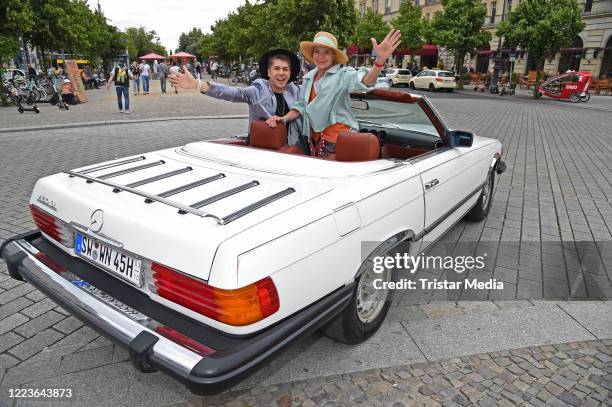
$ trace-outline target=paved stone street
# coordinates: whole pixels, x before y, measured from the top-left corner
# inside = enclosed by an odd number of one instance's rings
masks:
[[[190,405],[231,403],[235,405],[324,405],[375,405],[468,404],[496,405],[500,396],[509,403],[564,405],[576,403],[610,404],[611,376],[612,303],[605,301],[566,301],[562,299],[582,297],[575,287],[599,287],[597,299],[607,297],[612,274],[612,166],[610,162],[612,117],[608,111],[560,103],[540,103],[526,100],[435,94],[433,102],[449,125],[503,141],[508,171],[499,179],[491,213],[484,223],[460,222],[444,239],[448,242],[481,242],[490,248],[490,274],[508,283],[503,299],[484,291],[484,298],[474,298],[468,291],[450,300],[445,292],[425,292],[419,297],[397,292],[388,320],[378,334],[362,345],[349,347],[331,341],[318,333],[298,344],[237,387],[233,393],[210,399],[195,398],[176,381],[159,373],[145,375],[133,370],[125,352],[77,321],[28,284],[9,279],[4,262],[0,264],[0,400],[10,405],[149,406],[186,402]],[[96,127],[0,133],[0,241],[34,227],[26,204],[35,181],[42,176],[113,158],[181,144],[191,141],[246,132],[246,119],[147,122]],[[577,270],[564,254],[561,265],[547,249],[548,242],[565,242],[564,248],[579,254],[582,242],[591,242],[599,260],[598,267]],[[16,399],[8,397],[8,388],[73,388],[71,400]],[[562,301],[541,301],[555,297]]]

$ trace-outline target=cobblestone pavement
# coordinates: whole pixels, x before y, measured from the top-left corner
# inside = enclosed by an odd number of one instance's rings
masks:
[[[603,340],[531,347],[442,360],[434,363],[420,363],[298,381],[227,393],[212,397],[195,397],[185,402],[172,404],[172,407],[257,406],[277,406],[281,407],[300,406],[388,406],[392,407],[415,406],[442,406],[447,407],[475,405],[484,407],[507,406],[591,406],[612,405],[612,340]]]
[[[558,106],[493,99],[464,99],[455,95],[436,95],[435,105],[448,125],[502,140],[509,170],[499,179],[491,213],[485,222],[473,223],[462,222],[452,229],[445,240],[487,242],[492,249],[490,273],[508,283],[507,298],[495,298],[485,291],[486,301],[470,304],[462,302],[470,296],[452,298],[452,302],[436,303],[441,298],[430,292],[421,297],[402,294],[396,295],[387,325],[371,341],[357,347],[346,347],[315,334],[243,384],[257,389],[268,384],[361,371],[373,367],[395,366],[526,346],[612,338],[612,313],[609,302],[557,304],[522,300],[543,298],[548,281],[556,280],[554,296],[569,297],[575,276],[548,273],[556,266],[537,241],[562,241],[566,243],[596,242],[600,265],[595,272],[580,272],[581,277],[610,282],[612,252],[599,243],[612,240],[612,167],[609,163],[612,118],[608,112],[575,108],[568,104]],[[71,402],[80,405],[150,405],[167,404],[193,398],[184,388],[163,374],[143,375],[131,368],[126,353],[77,321],[28,284],[9,279],[4,262],[0,267],[0,399],[15,405],[33,405],[36,399],[8,399],[6,389],[14,387],[73,387],[76,396]],[[113,158],[177,145],[196,140],[246,132],[246,120],[192,120],[0,134],[0,241],[34,227],[26,205],[35,180],[45,175]],[[37,405],[55,405],[61,402],[39,400]],[[586,369],[597,368],[594,362]]]

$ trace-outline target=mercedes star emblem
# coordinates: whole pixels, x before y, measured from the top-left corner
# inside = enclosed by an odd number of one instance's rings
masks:
[[[103,210],[99,209],[95,211],[91,214],[90,221],[90,229],[94,232],[99,232],[101,229],[103,225],[104,221],[104,214]]]

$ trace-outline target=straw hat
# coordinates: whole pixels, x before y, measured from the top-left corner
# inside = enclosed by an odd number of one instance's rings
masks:
[[[324,47],[333,50],[335,54],[335,62],[339,64],[345,64],[349,58],[345,53],[338,48],[338,42],[335,36],[327,32],[318,32],[314,37],[314,41],[302,41],[300,44],[300,50],[305,57],[309,62],[313,62],[313,51],[315,47]]]

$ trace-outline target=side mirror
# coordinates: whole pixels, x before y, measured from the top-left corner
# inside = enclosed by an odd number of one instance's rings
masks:
[[[473,142],[474,134],[466,131],[456,130],[451,130],[448,135],[448,142],[449,146],[454,147],[471,147]]]

